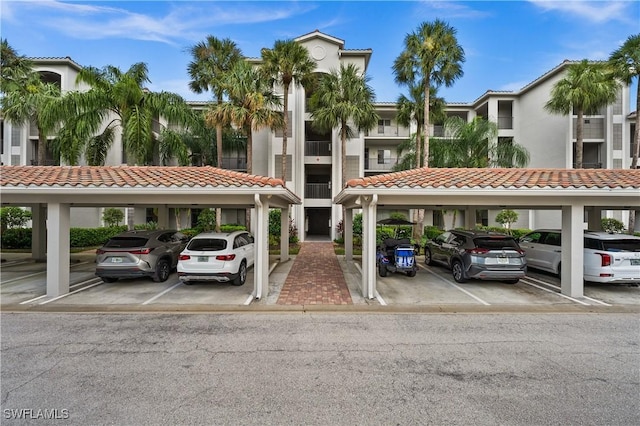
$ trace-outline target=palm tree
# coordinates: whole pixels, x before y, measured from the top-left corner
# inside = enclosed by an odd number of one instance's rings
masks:
[[[343,188],[346,183],[346,147],[347,139],[354,137],[357,131],[368,130],[376,125],[379,117],[374,108],[373,104],[375,97],[374,90],[368,85],[369,77],[360,74],[359,68],[353,64],[341,64],[339,70],[333,70],[328,74],[322,74],[317,89],[313,94],[311,100],[311,116],[313,120],[313,125],[325,132],[337,128],[340,134],[341,150],[341,181]],[[355,126],[355,130],[351,127],[350,122]]]
[[[584,115],[595,112],[600,108],[615,101],[619,87],[619,83],[609,72],[605,63],[594,63],[586,60],[568,65],[566,76],[554,84],[551,93],[551,98],[545,105],[545,109],[552,113],[566,115],[573,111],[577,112],[576,133],[576,150],[575,167],[579,169],[583,167],[583,133]]]
[[[205,120],[208,125],[231,124],[241,129],[247,138],[247,173],[252,174],[252,151],[253,131],[266,127],[276,129],[282,127],[282,115],[273,109],[281,107],[280,99],[273,91],[271,86],[262,77],[260,70],[243,60],[236,63],[226,75],[223,86],[229,97],[229,101],[214,105],[211,105],[205,113]]]
[[[638,79],[640,83],[640,34],[637,34],[629,37],[621,47],[610,54],[609,63],[614,70],[615,76],[630,86],[633,79]],[[634,139],[634,149],[632,155],[632,161],[631,168],[634,169],[638,168],[638,158],[640,154],[640,120],[637,118],[640,110],[640,84],[636,87],[637,91],[636,96],[636,123]]]
[[[22,76],[22,80],[15,79],[13,84],[7,86],[8,91],[0,98],[0,107],[3,116],[7,121],[17,125],[23,125],[29,122],[34,123],[38,130],[37,165],[45,165],[47,148],[48,136],[58,125],[62,117],[60,105],[61,97],[60,87],[56,84],[43,82],[37,72]]]
[[[422,134],[424,122],[424,96],[423,83],[416,84],[408,83],[409,97],[401,94],[396,102],[397,108],[397,113],[396,118],[399,124],[408,127],[415,121],[416,123],[416,132],[414,140],[415,145],[411,157],[413,159],[411,163],[407,163],[405,159],[402,164],[413,164],[410,168],[421,167],[417,160],[422,160],[423,141]],[[429,91],[431,98],[429,104],[430,121],[438,121],[443,122],[446,118],[446,104],[444,99],[437,96],[437,87],[431,87]],[[400,149],[399,154],[408,147],[404,145],[397,147]]]
[[[7,93],[13,90],[19,89],[33,72],[33,63],[26,57],[18,54],[16,50],[11,47],[6,39],[0,40],[0,92]]]
[[[187,128],[194,123],[194,112],[179,95],[167,92],[151,92],[143,86],[149,81],[147,65],[143,63],[135,63],[125,73],[115,66],[107,66],[102,69],[91,67],[83,68],[76,79],[77,83],[86,83],[92,88],[85,92],[70,92],[65,97],[64,107],[66,116],[74,117],[65,127],[59,136],[61,151],[72,163],[76,161],[77,145],[81,145],[88,149],[86,157],[105,160],[101,154],[107,152],[114,139],[114,127],[121,126],[123,144],[128,157],[142,164],[152,163],[154,152],[157,153],[160,141],[154,134],[154,126],[161,115],[171,123]],[[110,119],[102,133],[98,133],[106,119]],[[168,153],[165,146],[165,155],[181,153],[177,151]],[[185,150],[176,147],[180,152]]]
[[[456,30],[443,21],[436,19],[433,23],[426,22],[419,25],[416,31],[407,35],[404,40],[405,49],[394,61],[393,67],[396,83],[412,85],[419,81],[423,84],[424,96],[424,121],[423,128],[425,133],[429,133],[429,121],[430,117],[429,110],[430,90],[431,86],[439,87],[443,84],[448,87],[452,85],[454,81],[463,75],[462,64],[465,60],[464,51],[457,41],[456,36]],[[429,139],[425,136],[422,156],[424,167],[429,167]]]
[[[195,45],[191,49],[191,53],[193,58],[188,67],[188,71],[191,78],[189,85],[191,89],[196,93],[201,93],[205,91],[211,91],[218,104],[222,104],[225,95],[224,82],[226,75],[232,68],[234,64],[243,59],[241,51],[233,41],[227,38],[222,40],[210,35],[205,42],[201,42]],[[223,145],[223,124],[219,122],[216,126],[216,149],[217,167],[222,167]]]
[[[430,163],[434,167],[469,168],[504,167],[526,167],[530,159],[528,151],[523,146],[516,143],[511,138],[493,143],[498,133],[498,129],[496,123],[481,118],[477,118],[469,123],[458,117],[452,117],[445,122],[445,138],[433,138]]]
[[[287,164],[288,112],[288,95],[291,84],[297,86],[306,85],[316,67],[316,62],[310,57],[307,49],[296,41],[292,40],[277,40],[272,49],[263,48],[261,52],[263,64],[262,65],[262,70],[269,79],[272,84],[281,85],[283,88],[283,130],[282,153],[282,181],[286,184],[287,178],[286,168]]]

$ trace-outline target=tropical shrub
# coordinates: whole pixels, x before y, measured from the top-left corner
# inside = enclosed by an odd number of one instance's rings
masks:
[[[624,224],[620,221],[616,219],[612,218],[602,218],[601,221],[602,230],[613,233],[619,233],[624,232],[625,228]]]
[[[124,213],[122,210],[115,208],[106,208],[103,213],[103,220],[106,226],[109,227],[115,226],[119,226],[120,222],[124,220]]]

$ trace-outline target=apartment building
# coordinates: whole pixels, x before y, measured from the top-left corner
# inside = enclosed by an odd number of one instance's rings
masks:
[[[336,238],[336,228],[342,217],[342,207],[332,204],[332,199],[341,189],[341,158],[340,140],[337,130],[323,135],[312,127],[312,119],[307,107],[311,93],[292,85],[289,91],[289,109],[288,150],[282,153],[282,133],[263,129],[253,134],[253,174],[281,177],[281,155],[287,156],[287,187],[303,199],[302,205],[292,207],[291,215],[298,229],[298,238]],[[564,61],[518,91],[488,91],[469,103],[447,104],[447,114],[469,120],[479,116],[496,122],[499,128],[498,139],[511,138],[528,149],[531,155],[530,167],[572,168],[574,164],[574,132],[576,116],[551,115],[543,109],[554,84],[562,78],[570,61]],[[623,86],[615,103],[584,119],[584,167],[601,168],[629,168],[631,163],[633,135],[637,113],[630,111],[629,86]],[[380,118],[377,126],[347,141],[346,179],[390,172],[398,160],[397,147],[415,131],[415,126],[408,128],[397,124],[395,103],[381,102],[375,104]],[[372,54],[372,49],[345,49],[345,41],[316,30],[295,39],[309,50],[311,56],[317,63],[316,73],[327,73],[343,64],[353,63],[365,73]],[[9,123],[2,123],[2,164],[30,164],[37,156],[37,129],[33,126],[13,126]],[[81,67],[69,58],[32,58],[43,77],[58,82],[63,90],[85,90],[75,86],[75,78]],[[521,211],[519,221],[515,226],[531,228],[560,226],[560,213],[551,211]],[[241,152],[226,152],[222,160],[224,168],[246,172],[246,154]],[[465,223],[462,214],[457,215],[457,223],[447,223],[442,211],[427,211],[424,224],[447,226]],[[117,139],[107,159],[107,165],[126,164],[121,142]],[[101,212],[83,212],[80,223],[86,226],[98,226]],[[224,223],[244,223],[244,211],[223,211]],[[482,211],[476,219],[477,223],[495,225],[494,218],[498,211]],[[153,209],[135,211],[135,222],[153,220]],[[176,214],[175,222],[192,222],[198,212],[183,212]],[[432,137],[442,136],[442,123],[435,123],[429,130]],[[627,213],[621,211],[606,213],[625,221]],[[190,102],[195,109],[203,109],[207,105],[202,102]],[[59,164],[58,160],[49,155],[51,164]],[[259,58],[248,58],[254,63],[260,63]],[[379,215],[384,216],[390,213],[381,209]],[[158,117],[158,125],[167,125]]]

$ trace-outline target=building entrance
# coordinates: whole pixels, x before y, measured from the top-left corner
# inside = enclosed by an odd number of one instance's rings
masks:
[[[320,236],[330,238],[330,228],[331,208],[305,208],[306,230],[306,236]]]

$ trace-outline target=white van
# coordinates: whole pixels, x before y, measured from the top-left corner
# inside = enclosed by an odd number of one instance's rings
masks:
[[[640,283],[640,237],[624,234],[618,234],[596,231],[584,231],[584,280],[589,282],[608,283]],[[525,252],[528,266],[560,275],[561,271],[561,231],[553,229],[542,229],[531,232],[520,238],[520,246]]]

